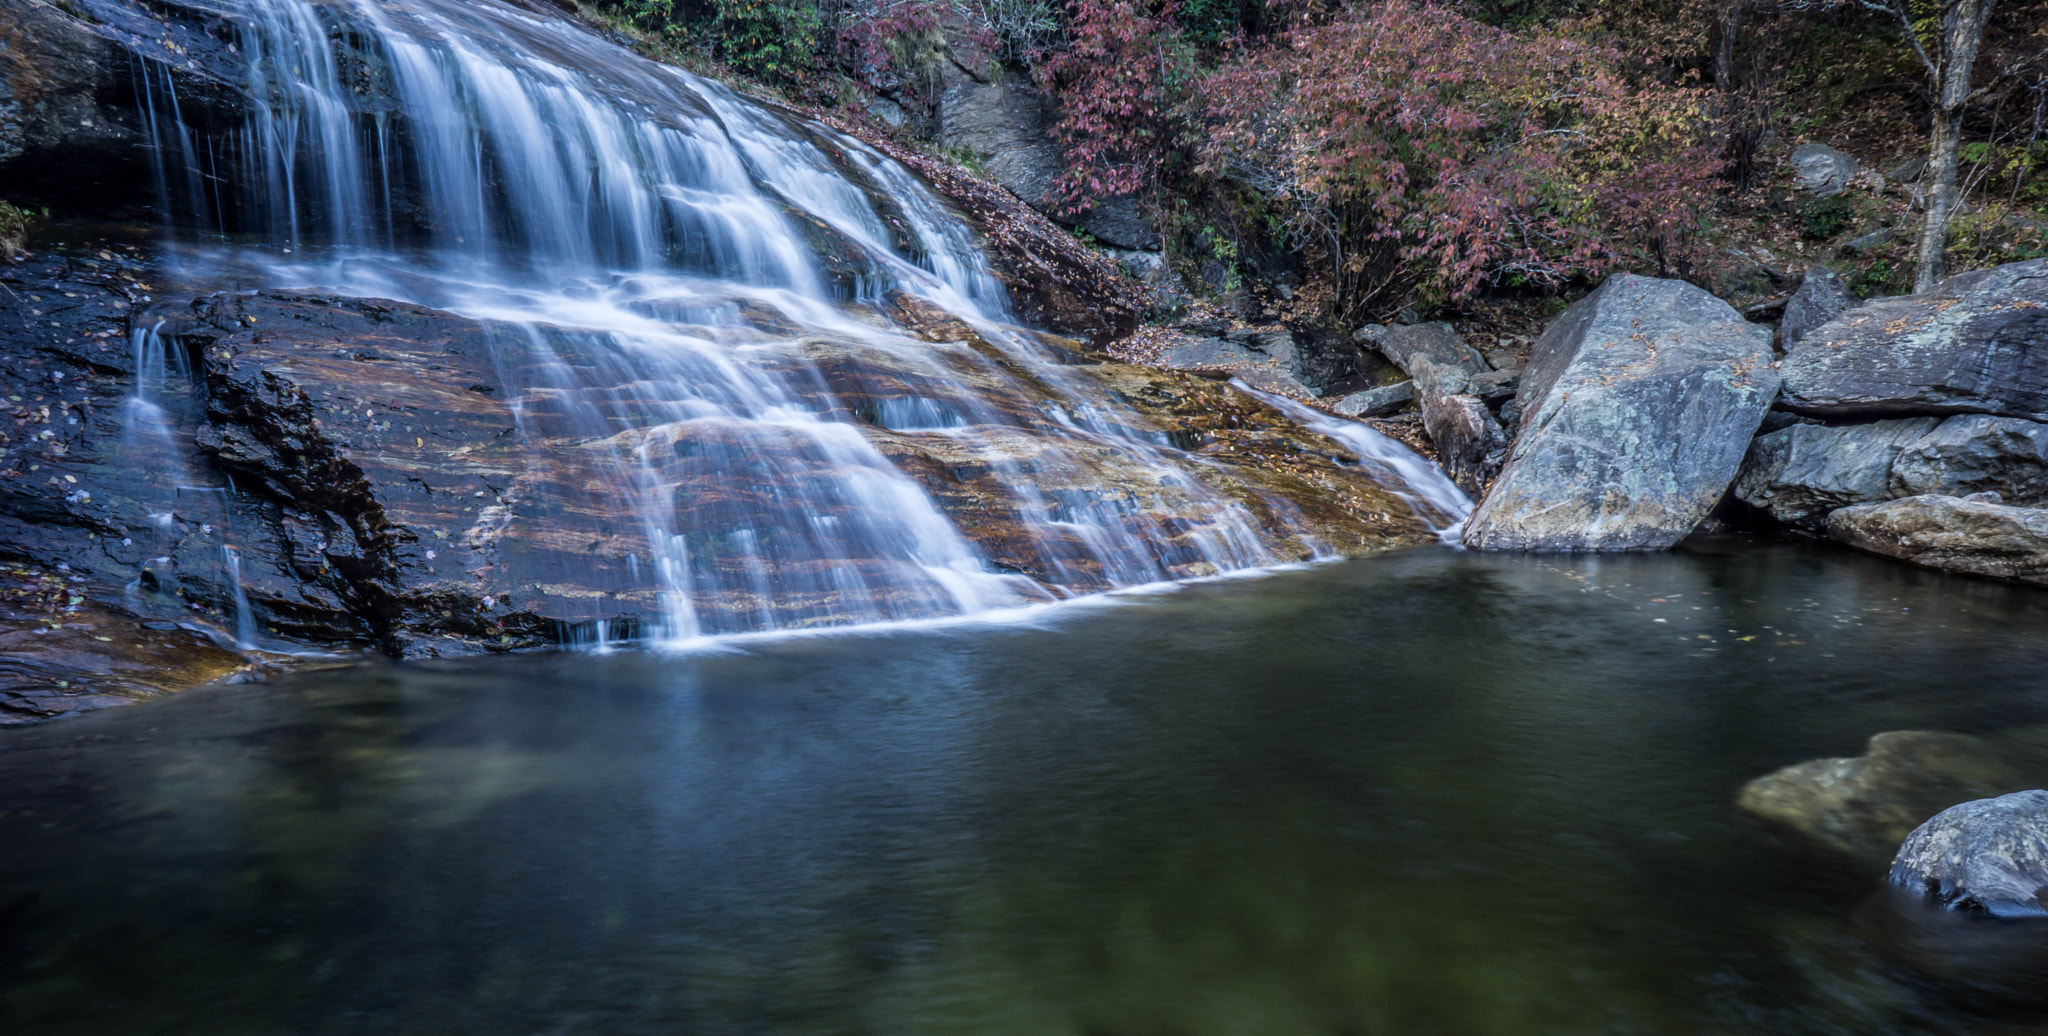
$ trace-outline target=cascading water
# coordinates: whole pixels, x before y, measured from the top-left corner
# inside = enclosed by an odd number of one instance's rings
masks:
[[[672,637],[951,615],[1281,560],[1248,508],[1197,478],[1205,460],[1180,450],[1101,386],[1010,325],[1007,300],[964,225],[903,168],[854,140],[770,110],[692,75],[637,58],[564,20],[478,0],[228,0],[248,69],[249,113],[238,131],[203,141],[187,124],[168,78],[142,74],[163,202],[173,227],[237,235],[274,285],[407,300],[488,321],[521,436],[607,456],[609,472],[584,506],[629,510],[643,543],[623,556],[635,578],[658,582],[664,634]],[[892,458],[890,443],[913,443],[991,472],[1025,541],[1000,568]],[[959,321],[962,340],[936,343],[908,334],[891,316],[906,297]],[[1169,516],[1098,477],[1105,460],[1147,473],[1149,488],[1178,502]]]

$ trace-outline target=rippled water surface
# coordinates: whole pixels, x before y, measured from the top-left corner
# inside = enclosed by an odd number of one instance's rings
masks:
[[[1892,964],[1852,920],[1878,875],[1802,855],[1753,831],[1729,806],[1741,782],[1794,760],[1855,752],[1872,732],[1911,727],[1985,731],[2048,721],[2048,596],[1815,549],[1724,541],[1668,557],[1516,559],[1434,549],[1041,614],[1029,625],[972,625],[747,642],[718,652],[502,658],[426,666],[356,668],[232,686],[0,736],[0,1032],[26,1033],[1725,1033],[2048,1031],[2048,1024],[1934,997]]]

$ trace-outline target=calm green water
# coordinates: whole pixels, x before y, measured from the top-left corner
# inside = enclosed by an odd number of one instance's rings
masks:
[[[1725,542],[1676,556],[1524,560],[1428,550],[1056,613],[1028,626],[973,626],[758,642],[725,654],[520,657],[421,667],[370,667],[218,689],[0,736],[0,1002],[4,1033],[1028,1033],[1032,1034],[2032,1032],[2039,1020],[1966,1013],[1887,962],[1851,918],[1879,875],[1803,856],[1751,829],[1729,804],[1745,779],[1811,756],[1854,753],[1871,733],[1912,726],[1983,732],[2048,719],[2048,594],[1941,576],[1828,550]]]

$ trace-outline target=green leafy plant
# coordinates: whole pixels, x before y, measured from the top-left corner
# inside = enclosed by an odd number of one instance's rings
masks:
[[[1802,231],[1809,238],[1824,240],[1834,237],[1853,225],[1857,214],[1847,198],[1838,195],[1833,197],[1813,199],[1801,207],[1800,214]]]
[[[49,214],[46,210],[26,210],[5,201],[0,201],[0,255],[10,260],[19,258],[26,249],[28,241],[36,225]]]

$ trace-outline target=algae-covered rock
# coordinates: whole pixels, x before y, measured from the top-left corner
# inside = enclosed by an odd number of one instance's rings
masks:
[[[1901,839],[1929,817],[1955,803],[2024,786],[2024,778],[1985,739],[1939,731],[1891,731],[1872,736],[1862,756],[1809,760],[1753,780],[1742,788],[1736,803],[1743,811],[1799,835],[1818,846],[1869,862],[1888,858]]]

